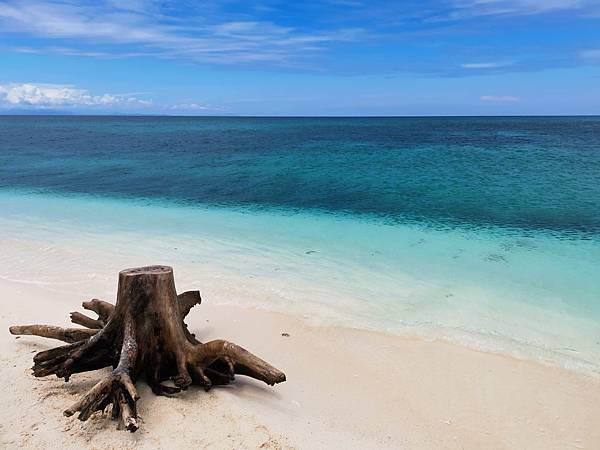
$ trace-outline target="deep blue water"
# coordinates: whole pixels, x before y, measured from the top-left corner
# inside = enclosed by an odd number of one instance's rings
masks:
[[[184,204],[319,211],[373,216],[389,223],[409,221],[436,225],[495,226],[532,230],[542,229],[568,236],[597,235],[600,231],[600,117],[490,118],[240,118],[0,116],[0,188],[21,188],[63,193],[82,193],[105,196],[169,200]]]

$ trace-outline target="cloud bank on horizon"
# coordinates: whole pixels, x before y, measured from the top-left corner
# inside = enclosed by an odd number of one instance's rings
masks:
[[[7,105],[37,107],[41,109],[47,108],[64,107],[90,107],[139,106],[146,107],[152,105],[151,101],[137,98],[131,94],[111,94],[105,93],[101,95],[91,95],[86,89],[78,89],[71,86],[51,85],[24,83],[19,84],[15,83],[8,84],[0,84],[0,103]]]
[[[0,73],[0,108],[71,108],[75,110],[197,114],[225,113],[256,114],[375,113],[503,113],[509,110],[480,108],[547,108],[553,85],[562,86],[561,76],[583,77],[593,90],[594,71],[600,63],[600,0],[411,0],[400,2],[349,0],[309,0],[292,4],[278,0],[246,1],[226,0],[210,2],[139,0],[128,1],[0,0],[0,51],[6,68]],[[299,100],[290,100],[290,92],[302,94]],[[590,98],[588,89],[588,102],[599,98],[597,89]],[[120,93],[144,90],[141,96]],[[545,82],[533,84],[536,76]],[[590,112],[591,103],[580,112]]]

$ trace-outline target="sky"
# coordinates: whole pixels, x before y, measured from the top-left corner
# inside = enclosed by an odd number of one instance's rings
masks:
[[[282,1],[218,0],[212,1],[102,0],[90,1],[0,0],[0,113],[150,114],[193,115],[508,115],[600,114],[600,0],[416,0],[396,1],[328,0]]]

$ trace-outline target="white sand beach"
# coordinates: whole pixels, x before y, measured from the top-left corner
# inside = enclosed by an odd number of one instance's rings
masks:
[[[427,341],[343,328],[314,326],[297,317],[232,306],[212,306],[208,297],[188,315],[188,324],[200,339],[225,338],[241,344],[286,372],[288,382],[272,387],[238,376],[234,385],[214,389],[208,393],[196,387],[172,398],[156,397],[142,381],[138,382],[141,428],[134,434],[117,430],[115,421],[99,413],[86,423],[62,416],[62,412],[101,377],[101,373],[78,374],[67,383],[55,378],[35,379],[30,372],[33,353],[55,346],[58,342],[36,337],[14,337],[7,332],[10,324],[43,323],[68,325],[68,311],[78,310],[82,299],[22,282],[0,281],[1,308],[0,313],[2,359],[1,374],[4,384],[0,414],[0,446],[6,448],[46,449],[51,448],[155,449],[192,448],[231,449],[245,448],[302,449],[337,448],[362,449],[374,448],[439,449],[595,449],[600,447],[600,429],[597,424],[600,413],[600,379],[541,364],[477,351],[441,341]]]

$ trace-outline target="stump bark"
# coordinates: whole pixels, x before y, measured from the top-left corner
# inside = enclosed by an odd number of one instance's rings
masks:
[[[12,326],[10,332],[16,335],[35,335],[62,340],[70,344],[37,353],[34,357],[33,374],[37,377],[55,375],[68,381],[72,374],[113,366],[112,372],[98,383],[79,400],[64,412],[67,417],[79,412],[78,419],[85,421],[96,411],[103,411],[111,404],[113,417],[120,419],[120,426],[132,432],[140,427],[135,405],[139,399],[135,384],[142,375],[156,395],[173,395],[195,383],[207,390],[216,385],[228,384],[236,374],[249,376],[271,385],[285,381],[285,374],[236,344],[220,339],[201,344],[188,330],[184,320],[192,307],[202,301],[198,290],[176,294],[172,267],[163,266],[150,266],[124,270],[119,273],[116,305],[96,299],[83,303],[83,307],[98,314],[97,320],[77,312],[70,313],[72,322],[87,328],[65,328],[43,325]],[[164,384],[171,379],[173,384]]]

